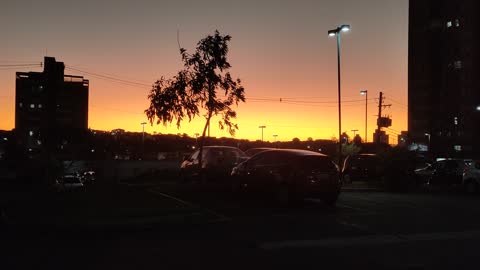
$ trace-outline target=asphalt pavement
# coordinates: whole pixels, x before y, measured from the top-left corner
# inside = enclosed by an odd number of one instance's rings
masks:
[[[183,209],[185,216],[166,224],[155,222],[147,226],[135,226],[128,230],[107,226],[97,230],[70,230],[30,231],[25,228],[8,227],[3,229],[3,243],[8,246],[8,251],[3,253],[7,269],[150,269],[154,268],[171,269],[213,268],[232,269],[258,268],[301,269],[326,268],[351,269],[478,269],[478,242],[480,238],[480,197],[454,193],[390,193],[378,191],[343,191],[335,207],[330,207],[315,199],[308,199],[302,207],[281,207],[261,198],[240,198],[219,190],[187,185],[164,184],[153,186],[145,186],[130,199],[138,200],[138,196],[153,196],[143,200],[153,208],[160,208],[167,203],[169,209]],[[169,215],[173,213],[157,210],[155,215]],[[123,205],[129,205],[127,191]]]

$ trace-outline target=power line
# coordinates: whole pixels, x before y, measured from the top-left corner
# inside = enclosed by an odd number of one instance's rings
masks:
[[[405,104],[401,102],[399,102],[389,97],[388,99],[393,102],[397,104],[405,107],[408,108],[408,105]]]
[[[70,70],[89,75],[95,77],[99,79],[103,79],[119,83],[126,84],[130,86],[136,87],[140,87],[144,88],[146,87],[150,87],[153,85],[149,84],[132,81],[127,80],[112,76],[108,75],[104,75],[97,73],[87,71],[75,68],[69,67],[71,66],[66,66],[66,69]]]

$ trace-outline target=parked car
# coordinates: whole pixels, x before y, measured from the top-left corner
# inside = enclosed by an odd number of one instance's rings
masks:
[[[462,184],[466,192],[471,194],[478,193],[480,185],[480,161],[476,160],[478,161],[473,161],[471,162],[465,167],[462,178]]]
[[[344,181],[348,183],[352,181],[370,181],[379,180],[383,174],[382,165],[380,158],[375,154],[357,154],[359,155],[349,156],[345,159],[342,173]]]
[[[232,173],[232,190],[235,192],[249,192],[262,193],[266,195],[272,195],[276,201],[282,204],[288,204],[302,202],[304,198],[312,197],[321,199],[326,203],[330,205],[335,204],[340,192],[341,187],[338,168],[328,156],[315,152],[305,150],[291,149],[275,149],[261,152],[233,168]]]
[[[87,185],[92,184],[96,181],[96,175],[95,171],[89,170],[90,171],[86,171],[81,175],[81,179],[83,183]]]
[[[199,164],[199,160],[200,148],[184,160],[181,165],[181,175],[183,180],[192,180],[211,181],[224,179],[229,177],[232,169],[234,166],[247,159],[247,157],[243,151],[235,147],[221,146],[204,146],[202,154],[202,165]]]
[[[429,179],[432,177],[436,163],[431,164],[427,163],[422,167],[414,170],[414,174],[416,186],[420,187],[426,184],[428,184]]]
[[[449,159],[437,159],[437,161],[432,164],[433,170],[431,175],[427,181],[428,185],[436,186],[444,186],[461,185],[462,183],[463,174],[464,170],[471,160],[457,159]]]
[[[247,150],[246,149],[245,154],[249,157],[251,157],[260,152],[262,152],[268,150],[272,150],[276,148],[251,148]]]
[[[55,187],[57,191],[79,191],[84,190],[84,185],[82,182],[80,177],[76,174],[67,174],[56,180]]]

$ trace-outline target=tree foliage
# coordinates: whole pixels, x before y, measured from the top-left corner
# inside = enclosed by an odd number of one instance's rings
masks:
[[[172,79],[161,78],[155,82],[148,96],[150,104],[145,113],[151,124],[156,120],[157,124],[167,125],[175,120],[177,128],[180,128],[182,121],[188,119],[189,121],[204,112],[206,121],[202,135],[203,138],[213,116],[221,116],[219,126],[222,130],[226,128],[232,136],[238,128],[238,125],[232,121],[237,115],[232,107],[240,102],[245,102],[245,94],[240,79],[233,79],[229,71],[231,65],[227,60],[228,46],[231,36],[227,35],[223,36],[216,30],[214,35],[210,35],[198,42],[194,54],[189,54],[184,48],[180,48],[180,52],[184,66]]]

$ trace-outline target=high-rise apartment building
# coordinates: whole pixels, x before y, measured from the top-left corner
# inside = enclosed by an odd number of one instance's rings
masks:
[[[480,2],[473,0],[410,0],[409,13],[409,65],[408,77],[409,110],[408,115],[409,137],[412,142],[428,145],[432,154],[445,155],[465,155],[480,154],[480,28],[479,18]]]

